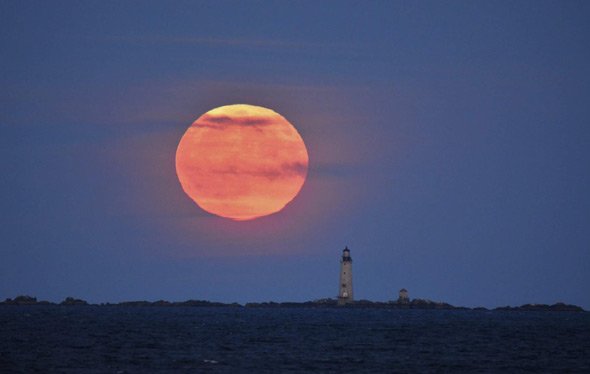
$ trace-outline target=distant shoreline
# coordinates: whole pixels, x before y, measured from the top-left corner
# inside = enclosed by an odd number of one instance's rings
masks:
[[[353,301],[344,305],[338,305],[337,299],[324,299],[302,302],[256,302],[243,304],[214,302],[203,300],[190,300],[179,302],[173,302],[162,300],[152,302],[148,301],[127,301],[116,303],[108,303],[92,304],[82,299],[69,297],[58,303],[40,300],[35,297],[22,295],[0,302],[0,306],[94,306],[133,307],[222,307],[245,308],[324,308],[347,309],[382,309],[405,310],[450,310],[495,311],[529,311],[564,312],[586,312],[583,308],[579,306],[559,302],[551,305],[547,304],[524,304],[520,306],[503,306],[490,309],[483,307],[469,307],[455,306],[442,302],[436,302],[424,299],[416,299],[404,301],[377,302],[366,300]]]

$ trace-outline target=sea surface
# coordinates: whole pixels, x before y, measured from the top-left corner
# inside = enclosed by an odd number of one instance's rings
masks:
[[[73,306],[1,306],[0,311],[0,373],[23,372],[43,372],[149,373],[166,372],[211,373],[350,372],[523,372],[590,372],[590,313],[411,310],[356,309],[288,309],[160,307]]]

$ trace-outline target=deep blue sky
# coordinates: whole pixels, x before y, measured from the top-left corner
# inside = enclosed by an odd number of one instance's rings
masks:
[[[206,299],[222,301],[305,300],[336,296],[340,251],[348,244],[354,260],[355,297],[390,301],[403,286],[414,296],[469,306],[565,302],[590,307],[590,3],[585,1],[480,2],[280,2],[46,2],[4,1],[0,5],[0,299],[26,293],[56,302],[69,295],[97,302],[137,299]],[[174,159],[177,142],[191,122],[214,106],[237,103],[262,105],[280,112],[297,127],[309,148],[310,172],[301,194],[281,213],[249,222],[232,222],[203,213],[183,192],[175,174]]]

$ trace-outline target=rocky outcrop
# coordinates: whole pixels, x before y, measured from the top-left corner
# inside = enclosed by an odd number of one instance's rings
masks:
[[[544,304],[525,304],[521,306],[516,307],[512,307],[508,306],[495,308],[494,310],[501,311],[542,311],[553,312],[557,311],[574,312],[582,312],[585,310],[578,306],[560,302],[552,305]]]
[[[321,300],[302,302],[272,302],[248,303],[244,306],[251,308],[330,308],[357,308],[386,309],[403,309],[426,310],[464,310],[489,311],[489,309],[482,307],[471,308],[456,306],[443,302],[432,301],[427,299],[416,299],[399,301],[381,302],[376,302],[368,300],[359,300],[348,303],[344,305],[338,305],[337,301],[333,299],[321,299]],[[581,307],[562,303],[558,303],[553,305],[532,304],[528,304],[518,307],[500,307],[493,310],[506,311],[553,311],[574,312],[585,311]]]
[[[77,299],[72,297],[67,297],[67,298],[63,300],[60,304],[61,305],[69,306],[80,305],[88,305],[87,301],[81,299]]]
[[[104,304],[114,306],[137,307],[153,307],[157,306],[164,307],[240,307],[241,305],[234,303],[229,304],[229,303],[212,302],[203,300],[189,300],[181,302],[171,302],[163,300],[159,300],[154,302],[146,301],[127,301],[114,304]]]
[[[415,299],[411,301],[405,300],[402,302],[378,302],[367,300],[361,300],[353,301],[344,305],[338,305],[337,300],[331,299],[320,299],[320,300],[301,302],[283,302],[279,303],[275,302],[248,303],[244,306],[249,307],[270,308],[291,307],[309,307],[324,308],[328,307],[353,308],[405,309],[468,309],[463,307],[456,307],[447,303],[439,302],[423,299]]]
[[[244,304],[249,308],[351,308],[392,309],[441,310],[463,310],[488,311],[487,308],[479,307],[473,308],[459,307],[443,302],[438,302],[425,299],[407,299],[385,302],[378,302],[367,300],[361,300],[353,301],[344,305],[338,305],[337,299],[325,298],[312,301],[300,302],[258,302]],[[179,302],[171,302],[163,300],[153,302],[147,301],[126,301],[118,303],[105,303],[96,306],[140,307],[243,307],[237,303],[224,303],[201,300],[190,300]],[[584,309],[578,306],[559,302],[553,305],[541,304],[526,304],[515,307],[508,306],[495,308],[494,311],[559,312],[584,312]],[[21,295],[12,299],[8,298],[4,301],[0,305],[55,305],[57,304],[46,301],[38,301],[36,297]],[[67,296],[58,306],[81,306],[90,305],[87,301]]]
[[[21,295],[19,296],[18,296],[13,299],[7,298],[4,302],[0,302],[0,304],[7,305],[50,305],[54,304],[47,301],[38,301],[36,297],[33,297],[25,295]]]
[[[249,303],[245,304],[246,307],[253,308],[295,308],[318,307],[335,307],[338,305],[336,300],[332,299],[319,299],[321,300],[302,302],[271,302]]]

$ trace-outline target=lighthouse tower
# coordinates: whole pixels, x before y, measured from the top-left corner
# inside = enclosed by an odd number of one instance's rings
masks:
[[[352,259],[350,256],[350,250],[346,247],[343,251],[341,262],[340,278],[338,298],[338,304],[343,305],[353,301],[352,273]]]

